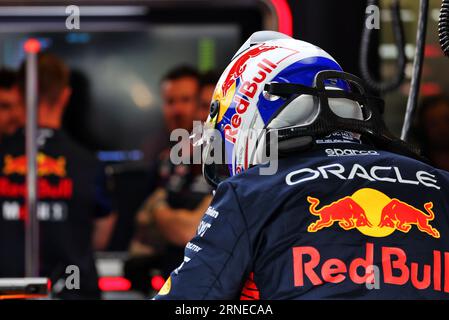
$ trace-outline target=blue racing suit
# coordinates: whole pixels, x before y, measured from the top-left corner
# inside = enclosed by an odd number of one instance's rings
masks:
[[[306,152],[279,159],[277,173],[273,175],[260,175],[258,165],[219,184],[212,202],[199,225],[197,235],[186,245],[184,261],[171,275],[155,299],[404,299],[440,299],[449,297],[449,173],[414,159],[377,149],[353,140],[331,138],[319,141],[314,148]]]

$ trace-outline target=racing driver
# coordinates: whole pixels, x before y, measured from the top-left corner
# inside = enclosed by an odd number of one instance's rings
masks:
[[[383,101],[367,94],[360,79],[343,71],[339,65],[328,53],[313,45],[276,32],[262,31],[252,35],[237,52],[217,84],[206,124],[220,133],[227,173],[223,175],[223,164],[204,160],[203,175],[216,189],[214,197],[199,226],[197,235],[186,245],[184,261],[171,274],[155,299],[442,299],[449,298],[449,173],[434,168],[416,154],[413,149],[389,133],[382,120]],[[214,141],[203,134],[205,149]],[[274,165],[276,169],[271,175],[261,171]],[[255,140],[254,132],[260,133]]]

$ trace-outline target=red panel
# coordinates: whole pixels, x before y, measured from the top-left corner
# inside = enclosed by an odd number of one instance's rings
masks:
[[[278,18],[278,26],[279,30],[278,31],[290,36],[293,36],[293,22],[291,10],[289,5],[286,0],[271,0],[271,2],[276,12],[276,14]]]
[[[125,278],[121,277],[101,277],[98,282],[99,287],[101,291],[126,291],[130,290],[131,286],[131,285],[130,281]]]

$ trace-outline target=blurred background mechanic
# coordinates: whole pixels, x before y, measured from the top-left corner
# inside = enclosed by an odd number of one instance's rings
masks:
[[[106,247],[113,228],[115,216],[112,212],[110,201],[99,183],[98,161],[91,153],[76,142],[62,129],[62,117],[71,93],[69,82],[69,69],[60,58],[47,53],[39,54],[37,63],[38,75],[38,142],[39,150],[37,161],[39,200],[37,215],[40,222],[41,246],[40,275],[47,277],[52,281],[55,297],[66,299],[99,299],[100,294],[93,250],[100,250]],[[0,148],[0,185],[0,205],[2,212],[0,219],[0,277],[23,277],[25,273],[24,240],[24,225],[28,215],[24,199],[26,166],[25,157],[25,141],[24,130],[15,123],[16,133],[5,137]],[[73,264],[79,268],[81,286],[79,290],[68,290],[59,284],[64,283],[66,267]],[[17,82],[11,85],[18,88],[19,101],[13,102],[24,108],[26,66],[22,65],[18,73]]]
[[[170,149],[166,148],[160,156],[156,174],[157,187],[148,198],[137,215],[137,232],[131,243],[130,250],[131,258],[125,266],[125,274],[132,282],[134,288],[145,291],[145,284],[150,282],[150,270],[159,269],[163,277],[167,277],[172,270],[178,266],[184,255],[184,248],[188,241],[194,236],[200,220],[211,200],[211,189],[202,176],[201,165],[197,164],[188,165],[184,164],[173,165],[170,158]],[[204,109],[209,110],[209,103],[212,96],[211,89],[207,87],[206,83],[202,84],[201,77],[194,68],[186,66],[180,66],[171,70],[161,80],[161,94],[163,101],[163,112],[168,133],[178,129],[184,129],[191,133],[193,126],[193,121],[204,115]],[[203,101],[208,101],[206,108]],[[187,147],[191,149],[190,141]],[[188,159],[191,163],[193,159]]]
[[[13,134],[20,127],[24,125],[24,107],[20,105],[21,103],[19,93],[19,89],[17,85],[16,73],[7,69],[1,69],[0,72],[0,142],[3,137]]]

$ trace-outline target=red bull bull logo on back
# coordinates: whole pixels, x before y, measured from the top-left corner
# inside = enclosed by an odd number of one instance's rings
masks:
[[[333,202],[318,209],[320,201],[316,198],[310,196],[306,198],[310,204],[309,209],[310,213],[320,218],[308,226],[308,232],[316,232],[324,228],[331,227],[336,221],[342,229],[347,230],[356,229],[366,235],[376,237],[385,237],[397,230],[407,234],[415,225],[418,230],[436,238],[440,237],[439,231],[430,224],[435,217],[433,210],[433,202],[426,202],[423,207],[425,211],[419,209],[396,198],[390,198],[383,193],[377,190],[368,188],[357,190],[352,196],[348,196]]]

